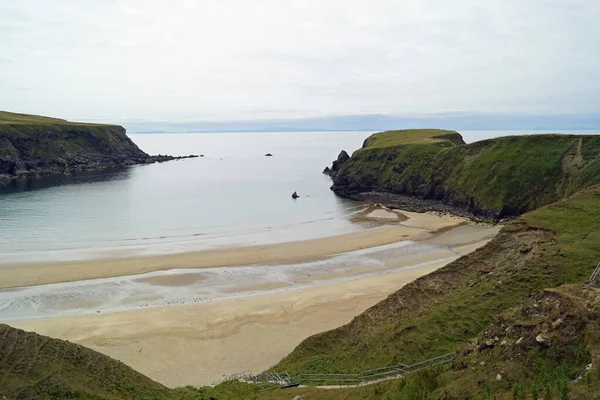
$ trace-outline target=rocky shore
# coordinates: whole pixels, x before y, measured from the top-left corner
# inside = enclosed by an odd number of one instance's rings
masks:
[[[475,222],[492,222],[493,218],[480,215],[472,212],[466,208],[445,203],[439,200],[430,199],[426,199],[418,197],[384,192],[371,191],[339,196],[355,200],[368,202],[374,204],[378,204],[390,208],[422,213],[425,212],[433,212],[457,216],[468,219]],[[504,223],[514,218],[505,218],[496,222]]]

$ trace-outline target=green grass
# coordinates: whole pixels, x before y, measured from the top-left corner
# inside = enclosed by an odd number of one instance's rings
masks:
[[[77,122],[70,122],[64,119],[42,116],[26,114],[15,113],[3,111],[0,111],[0,125],[41,125],[78,125],[82,126],[99,125],[104,125],[102,124],[97,124]]]
[[[0,324],[0,398],[73,399],[161,399],[169,396],[169,389],[137,372],[119,361],[84,347],[69,342],[51,338],[12,328]]]
[[[465,144],[462,138],[457,132],[438,129],[408,129],[406,130],[395,130],[382,132],[374,134],[367,139],[363,147],[372,149],[377,148],[382,148],[410,144],[417,144],[432,145],[438,147],[451,147],[456,145]]]

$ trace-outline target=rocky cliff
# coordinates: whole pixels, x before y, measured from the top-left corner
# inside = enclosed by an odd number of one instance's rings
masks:
[[[183,157],[161,156],[151,156],[140,150],[136,144],[128,138],[123,127],[114,125],[75,123],[52,118],[0,112],[0,187],[7,184],[14,178],[40,175],[59,174],[68,174],[77,171],[110,168],[172,160]]]
[[[449,206],[466,210],[474,215],[497,220],[506,217],[513,217],[547,204],[554,202],[583,188],[600,182],[600,135],[533,135],[504,137],[466,144],[458,132],[437,130],[405,130],[383,132],[372,135],[341,167],[334,178],[332,190],[342,196],[359,199],[377,199],[381,202],[388,202],[383,194],[401,195],[427,201],[435,209],[445,210]]]

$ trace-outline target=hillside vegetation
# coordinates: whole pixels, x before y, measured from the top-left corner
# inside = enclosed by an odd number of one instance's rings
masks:
[[[13,113],[4,111],[0,111],[0,124],[41,124],[45,123],[50,124],[65,124],[70,123],[63,119],[42,116],[26,114]]]
[[[24,331],[0,324],[0,398],[15,399],[93,398],[112,399],[138,398],[143,399],[165,398],[169,392],[167,388],[153,381],[120,362],[82,346]]]
[[[504,137],[466,144],[458,133],[450,131],[430,130],[385,131],[372,135],[343,165],[334,178],[332,189],[339,195],[360,199],[360,194],[373,191],[412,196],[441,202],[468,209],[473,214],[496,220],[506,217],[513,217],[556,201],[583,188],[600,182],[600,135],[533,135]]]

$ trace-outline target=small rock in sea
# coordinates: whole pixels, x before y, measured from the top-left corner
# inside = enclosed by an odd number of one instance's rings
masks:
[[[201,153],[200,157],[204,157],[203,153],[202,155]]]
[[[270,157],[274,156],[270,153],[266,153],[265,156]]]
[[[295,199],[299,198],[300,197],[297,193],[296,191],[292,194],[292,198]]]

